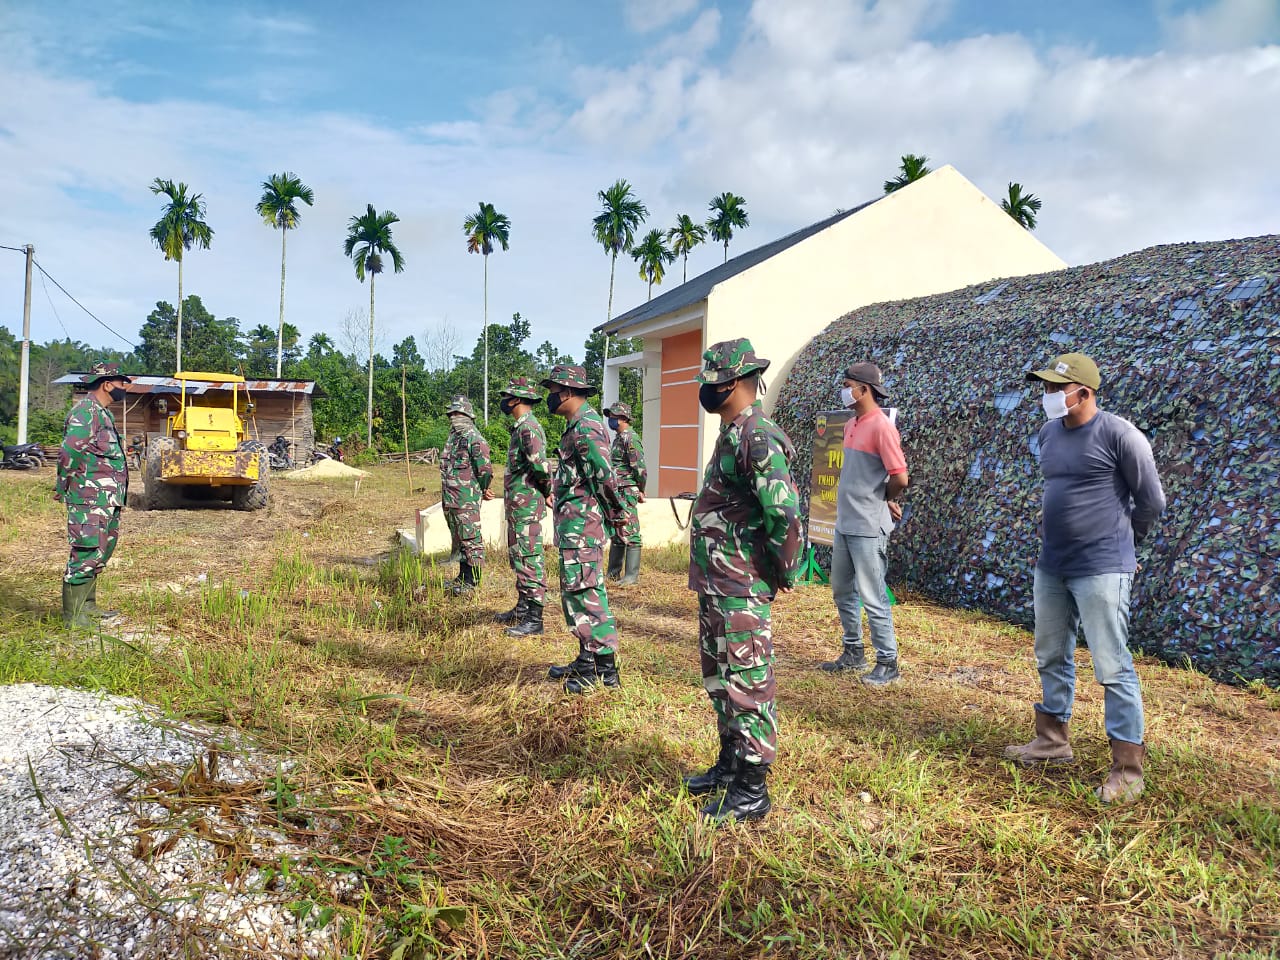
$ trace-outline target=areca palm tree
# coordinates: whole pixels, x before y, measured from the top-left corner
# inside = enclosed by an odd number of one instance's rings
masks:
[[[639,265],[639,276],[648,282],[648,299],[652,298],[652,287],[654,283],[661,284],[665,274],[665,266],[675,261],[675,255],[665,244],[662,231],[656,228],[649,231],[639,243],[634,246],[631,252],[632,257]]]
[[[610,187],[597,193],[602,206],[601,212],[593,219],[593,236],[611,256],[611,269],[606,322],[612,318],[612,299],[617,256],[621,252],[629,252],[634,242],[635,233],[643,223],[648,211],[644,204],[635,197],[627,180],[619,179]],[[607,362],[609,341],[607,332],[604,341],[604,358]]]
[[[745,228],[750,224],[745,207],[745,199],[728,191],[712,199],[709,206],[712,215],[706,223],[710,236],[724,245],[724,262],[727,262],[728,245],[735,229]]]
[[[487,315],[487,261],[489,254],[493,252],[495,244],[499,244],[504,251],[508,249],[511,222],[507,216],[496,211],[493,204],[480,202],[478,211],[464,219],[463,229],[467,237],[467,248],[470,253],[481,253],[484,259],[484,306],[483,310],[484,336],[483,383],[484,405],[484,421],[488,424],[489,392],[489,341]]]
[[[1002,209],[1027,230],[1032,231],[1037,227],[1037,215],[1042,205],[1042,201],[1029,192],[1025,193],[1021,184],[1011,181],[1008,185],[1008,196],[1000,202]]]
[[[297,227],[301,215],[296,205],[299,200],[309,206],[313,205],[314,194],[311,188],[303,183],[298,176],[290,172],[273,175],[262,183],[263,193],[255,208],[266,224],[281,231],[282,244],[280,297],[276,355],[276,377],[280,379],[282,367],[286,262],[286,238],[288,230]]]
[[[901,157],[900,172],[894,179],[885,181],[883,185],[884,194],[889,194],[927,175],[932,171],[927,165],[928,157],[908,154]]]
[[[666,238],[671,244],[671,249],[674,254],[683,257],[682,283],[687,281],[687,260],[689,252],[695,247],[705,241],[707,236],[707,230],[703,225],[694,223],[688,214],[680,214],[675,226],[667,231]]]
[[[403,272],[405,260],[392,239],[391,226],[400,220],[392,211],[378,213],[372,204],[368,204],[366,214],[350,217],[348,232],[344,245],[344,254],[353,259],[356,276],[362,283],[367,272],[370,282],[368,384],[367,430],[367,444],[372,446],[374,336],[375,277],[383,271],[383,257],[390,256],[395,273]]]
[[[183,254],[194,245],[208,250],[214,233],[203,219],[206,215],[206,207],[201,194],[188,194],[188,186],[184,183],[175,184],[172,180],[163,180],[157,177],[151,186],[152,193],[168,197],[161,219],[150,229],[150,236],[168,260],[176,260],[178,264],[178,288],[175,369],[182,370]]]

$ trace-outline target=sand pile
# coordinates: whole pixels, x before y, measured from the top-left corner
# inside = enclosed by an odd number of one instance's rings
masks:
[[[283,474],[284,479],[305,481],[318,480],[363,478],[368,476],[367,472],[347,465],[338,461],[326,458],[307,468],[291,471]]]

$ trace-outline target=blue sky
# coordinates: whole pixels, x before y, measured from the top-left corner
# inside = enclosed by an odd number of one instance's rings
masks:
[[[406,273],[379,281],[377,311],[382,345],[451,328],[466,351],[480,331],[480,258],[466,255],[460,222],[483,199],[512,216],[512,247],[490,259],[490,318],[526,315],[535,334],[577,354],[590,327],[604,320],[609,261],[589,238],[596,191],[625,176],[650,208],[650,226],[668,227],[680,212],[702,217],[710,197],[727,189],[746,196],[752,225],[730,245],[737,253],[876,195],[904,152],[925,153],[935,164],[950,163],[992,197],[1016,179],[1045,200],[1037,236],[1071,264],[1102,259],[1155,243],[1249,235],[1280,230],[1280,165],[1256,160],[1280,155],[1280,125],[1258,121],[1280,111],[1280,0],[867,0],[619,0],[615,2],[387,3],[362,9],[334,3],[22,3],[0,0],[0,89],[22,92],[0,99],[0,244],[34,243],[43,265],[112,327],[131,339],[156,300],[175,298],[177,277],[145,235],[160,209],[147,187],[155,176],[186,181],[206,196],[213,249],[188,254],[184,282],[214,313],[274,325],[277,310],[279,237],[252,214],[261,181],[274,171],[293,170],[316,189],[317,203],[289,239],[288,319],[304,331],[336,333],[369,302],[340,249],[347,219],[370,203],[401,216],[395,237],[408,262]],[[34,337],[113,338],[64,300],[36,292]],[[0,320],[15,330],[21,305],[21,258],[0,250]],[[629,258],[619,260],[614,313],[643,301],[646,289]],[[691,276],[719,263],[719,250],[705,246],[690,257]]]

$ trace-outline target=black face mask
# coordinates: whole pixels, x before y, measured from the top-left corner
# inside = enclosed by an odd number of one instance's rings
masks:
[[[699,403],[706,412],[712,413],[722,407],[732,392],[732,388],[728,391],[721,391],[717,389],[719,385],[713,384],[702,384],[699,390]]]
[[[548,394],[546,402],[549,414],[556,414],[564,399],[564,395],[557,392],[553,392]]]
[[[118,386],[113,386],[108,391],[108,395],[113,402],[118,402],[123,401],[126,395],[126,388]]]
[[[500,410],[503,414],[510,415],[512,414],[516,402],[510,398],[501,398],[499,405]]]

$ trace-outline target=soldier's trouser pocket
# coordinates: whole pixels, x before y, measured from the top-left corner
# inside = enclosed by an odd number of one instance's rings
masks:
[[[68,508],[67,534],[70,551],[64,579],[69,583],[83,583],[100,575],[112,555],[117,541],[119,518],[119,508]]]

